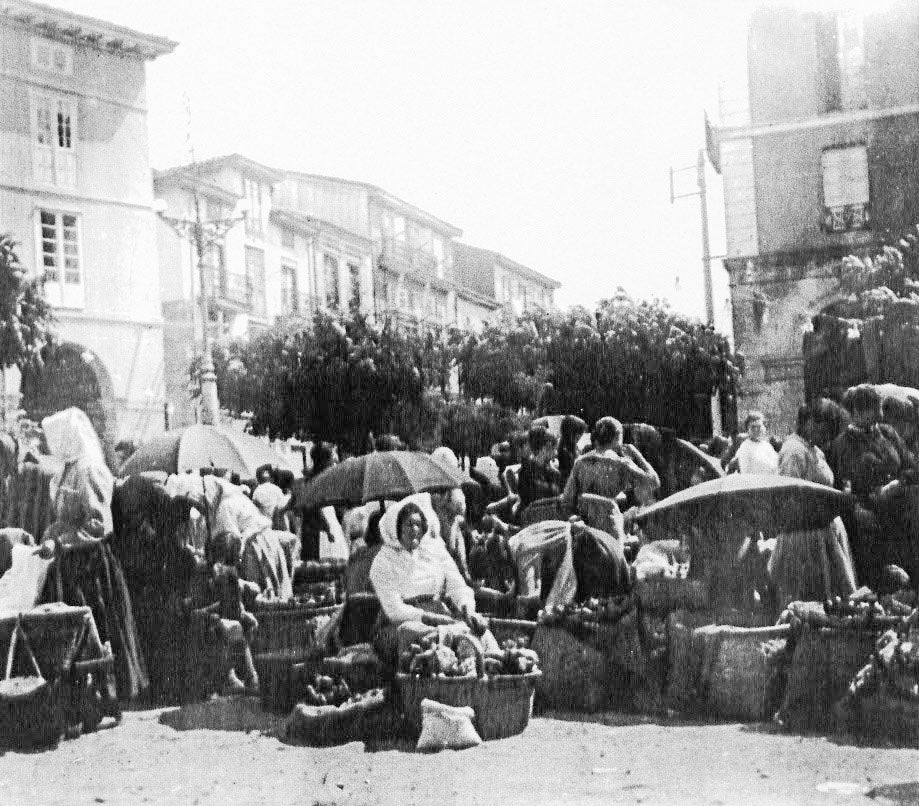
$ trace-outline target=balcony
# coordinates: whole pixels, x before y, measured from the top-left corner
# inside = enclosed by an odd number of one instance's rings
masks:
[[[215,267],[207,267],[205,271],[205,293],[217,304],[227,304],[248,311],[254,307],[254,297],[252,285],[245,275],[231,272]]]
[[[857,203],[829,207],[825,207],[821,222],[821,226],[825,232],[833,234],[870,229],[870,209],[868,203]]]
[[[395,270],[411,270],[429,274],[436,274],[437,262],[434,256],[420,247],[414,247],[402,241],[389,237],[383,237],[380,259],[382,263]]]

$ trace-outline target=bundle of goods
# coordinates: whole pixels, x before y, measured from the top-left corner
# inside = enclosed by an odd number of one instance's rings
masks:
[[[542,660],[543,674],[538,684],[539,696],[551,707],[593,712],[617,705],[645,709],[653,704],[645,700],[656,698],[651,683],[639,615],[634,597],[621,596],[608,599],[589,600],[582,605],[573,605],[543,610],[532,643],[533,648]]]
[[[296,597],[288,600],[256,600],[252,613],[259,623],[251,642],[252,652],[256,654],[270,652],[286,651],[304,653],[314,645],[318,630],[329,620],[336,609],[336,605],[320,605],[311,597],[304,601]]]
[[[837,730],[855,734],[861,738],[878,739],[919,747],[919,633],[909,628],[912,624],[906,624],[905,634],[894,629],[887,630],[878,640],[872,658],[856,674],[844,695],[834,709]]]
[[[426,699],[447,705],[472,708],[475,714],[475,726],[480,737],[485,741],[518,734],[524,730],[531,716],[535,685],[541,675],[538,655],[532,650],[507,640],[501,652],[485,652],[479,639],[470,634],[433,631],[423,636],[400,652],[396,684],[407,728],[416,736],[422,728],[422,701]]]
[[[788,673],[784,699],[776,719],[788,728],[808,730],[823,730],[828,728],[832,708],[847,691],[850,681],[872,656],[878,638],[888,629],[903,626],[906,620],[899,607],[888,600],[888,608],[868,589],[860,589],[846,600],[836,599],[822,604],[815,602],[792,602],[780,618],[780,622],[789,624],[794,632],[794,649]]]
[[[377,688],[363,694],[344,694],[348,687],[343,681],[338,685],[333,684],[331,678],[319,677],[307,689],[307,701],[296,705],[288,721],[286,730],[288,739],[315,745],[330,745],[362,740],[373,732],[373,724],[385,708],[384,690]]]
[[[347,560],[335,558],[324,558],[320,560],[309,560],[302,563],[295,569],[294,587],[298,592],[301,587],[312,583],[341,581],[344,576],[347,565]]]

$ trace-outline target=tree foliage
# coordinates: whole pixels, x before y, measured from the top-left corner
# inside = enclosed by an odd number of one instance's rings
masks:
[[[845,317],[862,319],[874,316],[893,316],[899,319],[919,320],[919,226],[912,228],[894,242],[885,243],[874,251],[859,255],[851,255],[843,259],[840,274],[840,287],[849,293],[848,299],[836,307],[836,312]]]
[[[17,243],[8,235],[0,235],[0,368],[5,370],[14,366],[21,370],[42,366],[42,351],[53,339],[52,329],[53,319],[51,307],[45,298],[42,278],[29,278],[16,253]]]

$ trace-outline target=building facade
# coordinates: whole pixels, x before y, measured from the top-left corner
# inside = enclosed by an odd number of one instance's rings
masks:
[[[790,8],[761,8],[752,15],[748,28],[744,63],[734,74],[730,90],[722,93],[718,119],[707,126],[708,154],[723,178],[727,251],[725,263],[730,279],[735,345],[747,357],[742,408],[766,410],[778,432],[794,428],[796,407],[804,400],[802,339],[814,315],[841,298],[838,286],[839,259],[919,221],[919,177],[914,168],[919,136],[919,2],[902,0],[867,11],[804,12]]]
[[[0,226],[20,242],[19,254],[24,267],[44,273],[46,294],[54,307],[61,348],[43,373],[21,378],[22,405],[36,418],[68,405],[79,405],[88,412],[108,444],[121,437],[143,438],[163,430],[163,331],[149,165],[146,96],[146,61],[171,52],[176,43],[98,20],[21,0],[0,1]]]
[[[554,306],[554,292],[560,287],[560,283],[549,277],[493,251],[456,242],[454,249],[456,282],[458,286],[475,293],[478,299],[464,299],[457,324],[467,329],[477,329],[484,322],[493,321],[504,312],[517,316],[531,309],[553,310]]]

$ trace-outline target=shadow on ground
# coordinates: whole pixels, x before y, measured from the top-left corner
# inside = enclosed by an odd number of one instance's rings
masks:
[[[261,733],[282,737],[287,716],[274,714],[263,709],[257,697],[214,697],[206,701],[191,703],[165,711],[159,717],[159,723],[178,731],[207,730],[242,732],[257,731]]]

